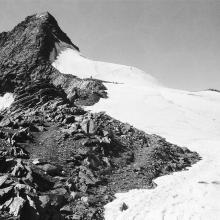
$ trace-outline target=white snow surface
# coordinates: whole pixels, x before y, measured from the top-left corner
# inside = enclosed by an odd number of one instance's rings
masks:
[[[7,93],[5,94],[3,95],[5,96],[0,96],[0,110],[2,110],[8,107],[12,104],[14,100],[13,95],[12,93]]]
[[[157,178],[155,181],[158,186],[154,189],[131,190],[126,193],[117,193],[115,200],[105,206],[105,219],[108,220],[161,220],[187,220],[191,219],[196,220],[215,220],[220,219],[220,93],[210,91],[192,92],[165,88],[160,84],[151,76],[136,68],[116,64],[112,64],[90,60],[83,57],[78,53],[69,48],[61,53],[53,65],[63,73],[76,75],[82,78],[91,77],[113,82],[119,82],[122,84],[106,83],[109,99],[101,99],[97,104],[86,108],[94,112],[104,111],[113,117],[123,122],[127,122],[146,132],[161,135],[171,142],[198,152],[203,159],[191,167],[186,171],[177,172],[170,175]],[[120,207],[123,202],[127,203],[128,209],[124,211],[120,211]]]
[[[53,66],[63,73],[66,73],[78,76],[81,78],[88,78],[92,77],[98,79],[120,83],[125,82],[128,84],[134,85],[133,84],[146,86],[147,83],[153,85],[158,83],[153,77],[138,69],[134,67],[116,64],[90,60],[82,56],[78,51],[71,49],[66,49],[59,55],[57,60],[53,64]]]

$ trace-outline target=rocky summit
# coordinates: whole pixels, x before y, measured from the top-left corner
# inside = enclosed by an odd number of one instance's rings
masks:
[[[170,143],[160,136],[147,134],[128,124],[119,121],[109,116],[103,112],[93,113],[86,111],[83,106],[95,104],[99,99],[108,97],[108,92],[102,81],[95,79],[81,79],[73,75],[63,74],[53,67],[52,63],[60,52],[66,48],[79,49],[59,27],[54,17],[48,13],[31,15],[9,32],[0,33],[0,94],[13,93],[14,101],[10,107],[0,112],[0,219],[40,220],[75,219],[103,219],[103,206],[114,199],[114,194],[136,188],[151,188],[157,185],[152,181],[156,177],[185,169],[200,159],[197,153]],[[120,208],[121,212],[129,208],[125,203]]]

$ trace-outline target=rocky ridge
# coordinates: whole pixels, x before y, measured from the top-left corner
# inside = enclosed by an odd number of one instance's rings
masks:
[[[1,219],[41,220],[46,219],[103,219],[103,206],[114,198],[114,193],[136,188],[149,188],[156,187],[153,178],[186,168],[199,160],[199,155],[184,148],[179,147],[168,142],[163,138],[156,135],[149,135],[129,125],[110,117],[103,112],[93,114],[84,110],[82,105],[91,105],[108,96],[106,89],[101,80],[87,79],[81,79],[71,75],[64,75],[54,68],[51,64],[60,50],[69,47],[79,50],[61,30],[53,16],[48,13],[44,13],[28,17],[10,32],[4,32],[0,34],[0,80],[1,86],[0,93],[13,92],[16,100],[9,108],[2,111],[0,117],[0,213]],[[123,204],[120,208],[121,212],[128,209],[127,205]]]

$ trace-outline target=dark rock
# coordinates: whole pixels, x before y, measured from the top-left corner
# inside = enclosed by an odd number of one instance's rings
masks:
[[[67,117],[66,117],[63,121],[64,124],[68,124],[76,122],[75,121],[75,117],[73,116],[69,116]]]
[[[32,172],[31,168],[27,165],[20,159],[17,159],[16,161],[17,163],[13,169],[11,173],[11,175],[15,177],[20,178],[25,181],[31,182],[33,181]]]
[[[0,172],[2,172],[6,169],[7,165],[5,155],[1,156],[0,154]],[[7,151],[4,153],[7,154]],[[3,153],[2,151],[1,153]]]
[[[14,124],[13,123],[10,119],[6,118],[6,119],[1,121],[0,123],[0,127],[10,127]]]
[[[22,208],[22,212],[20,216],[21,219],[27,220],[31,219],[32,220],[40,220],[41,218],[40,214],[42,214],[39,209],[38,199],[37,201],[36,198],[37,197],[33,197],[28,195],[26,196],[27,200],[27,201],[23,209]]]
[[[53,176],[61,174],[61,170],[62,170],[61,168],[51,164],[48,163],[46,164],[39,165],[37,166],[48,174]]]
[[[27,128],[23,128],[25,129],[22,129],[17,132],[13,134],[12,139],[13,140],[17,142],[24,142],[28,139],[31,139],[31,134],[30,136],[29,129]]]
[[[67,194],[67,190],[64,188],[56,188],[58,189],[54,189],[50,191],[51,194],[60,195],[66,195]]]
[[[75,135],[74,133],[74,138],[73,136],[74,140],[78,140],[86,137],[85,136],[85,135],[81,133],[76,133]]]
[[[81,124],[81,128],[85,133],[90,134],[95,134],[97,129],[97,125],[96,127],[95,123],[93,119],[86,119],[86,118],[81,122],[80,126]]]
[[[14,187],[12,186],[7,187],[2,189],[0,189],[0,202],[1,204],[1,200],[2,202],[4,197],[8,197],[9,194],[12,194],[12,191]]]
[[[10,151],[10,153],[13,157],[20,158],[28,158],[29,156],[29,155],[23,148],[19,147],[17,147],[13,146]]]
[[[120,207],[120,211],[124,211],[128,209],[128,205],[127,207],[126,203],[123,202]]]
[[[1,187],[7,180],[9,176],[6,174],[7,175],[0,176],[0,189]]]
[[[96,138],[85,138],[83,141],[83,145],[87,147],[90,147],[95,146],[100,144],[100,140]]]
[[[15,185],[14,190],[16,195],[22,197],[24,197],[26,195],[32,195],[36,194],[36,190],[30,186],[26,184],[23,184],[19,183]]]
[[[131,127],[132,126],[128,124],[124,124],[124,125],[121,130],[123,134],[125,134],[130,131]]]
[[[84,166],[81,166],[80,169],[79,175],[80,181],[85,183],[87,185],[94,185],[99,181],[94,175],[92,171]]]
[[[62,131],[70,135],[73,135],[77,133],[78,131],[78,126],[76,124],[72,124],[69,128],[66,129],[62,129]]]
[[[61,213],[70,214],[72,213],[72,209],[70,205],[67,205],[63,206],[60,210]]]
[[[56,188],[57,191],[51,190],[53,191],[48,192],[49,199],[49,203],[51,207],[52,206],[59,209],[66,203],[67,199],[65,198],[65,194],[68,192],[62,189],[58,191]],[[46,199],[48,198],[43,198]]]
[[[0,207],[0,209],[1,211],[8,210],[9,205],[12,203],[13,199],[14,198],[9,198],[8,200],[3,203]],[[3,200],[2,199],[2,201],[3,201]]]

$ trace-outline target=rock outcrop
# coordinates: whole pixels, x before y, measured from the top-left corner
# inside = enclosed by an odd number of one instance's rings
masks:
[[[73,101],[85,104],[87,99],[89,103],[93,104],[98,101],[100,97],[106,97],[106,89],[100,81],[93,80],[91,79],[83,80],[71,75],[64,75],[55,69],[51,64],[54,60],[59,52],[66,48],[72,48],[78,51],[78,47],[74,45],[64,32],[62,32],[53,16],[48,13],[43,13],[27,17],[24,21],[19,24],[10,32],[4,32],[0,34],[0,86],[0,93],[1,95],[7,92],[11,92],[18,95],[22,102],[21,96],[27,98],[27,94],[24,94],[19,90],[31,87],[30,90],[31,98],[37,94],[38,98],[41,93],[47,93],[46,87],[50,93],[53,93],[51,86],[55,90],[61,87],[62,91],[66,93],[66,97],[71,103]],[[37,83],[43,84],[40,86],[41,91],[36,91]]]

